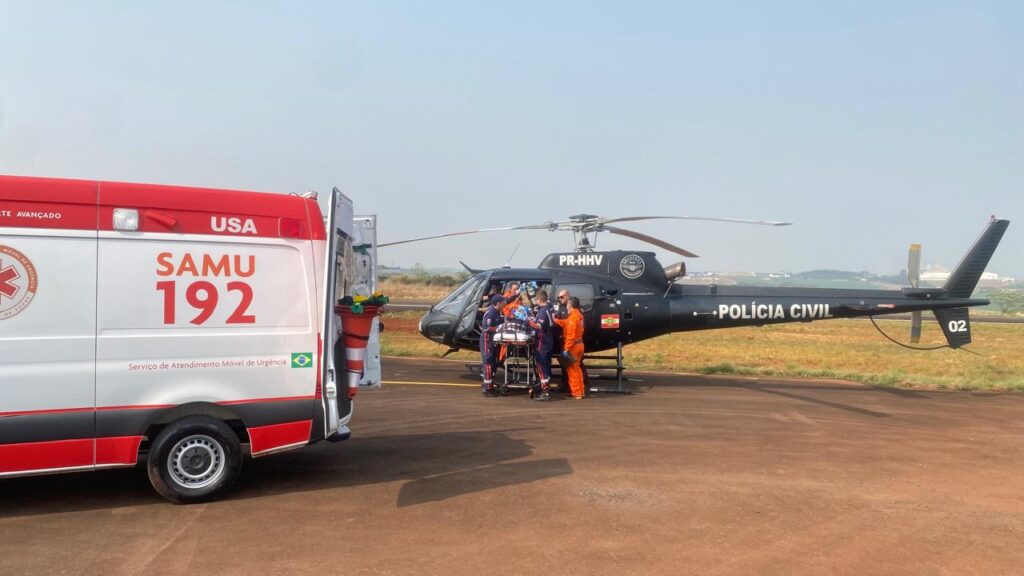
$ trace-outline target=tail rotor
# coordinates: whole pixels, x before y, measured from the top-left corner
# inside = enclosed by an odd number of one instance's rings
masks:
[[[920,279],[921,244],[911,244],[909,252],[907,275],[911,287],[918,288]],[[922,326],[922,315],[921,311],[913,311],[911,315],[910,342],[915,344],[920,342]]]

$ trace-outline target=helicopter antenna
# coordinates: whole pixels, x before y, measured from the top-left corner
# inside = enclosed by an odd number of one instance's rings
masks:
[[[506,268],[510,268],[511,266],[511,261],[517,252],[521,244],[522,243],[517,243],[517,245],[510,256],[509,257],[503,267]]]

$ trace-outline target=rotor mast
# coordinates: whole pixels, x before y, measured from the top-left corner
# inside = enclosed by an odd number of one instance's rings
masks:
[[[598,222],[599,216],[588,214],[579,214],[570,217],[568,222],[564,226],[572,231],[574,239],[576,253],[588,253],[593,252],[596,248],[597,233],[602,230]]]

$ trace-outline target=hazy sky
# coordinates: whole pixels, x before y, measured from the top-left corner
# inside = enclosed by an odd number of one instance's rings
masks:
[[[0,173],[119,180],[293,192],[339,186],[355,200],[358,212],[379,214],[383,241],[460,229],[541,222],[583,212],[605,215],[689,214],[789,220],[797,225],[780,229],[705,223],[651,223],[632,226],[702,254],[689,265],[696,270],[800,270],[823,267],[889,272],[904,268],[908,243],[924,243],[924,262],[953,266],[993,213],[1015,220],[989,270],[1024,278],[1024,3],[1018,2],[699,2],[362,2],[0,2]],[[457,267],[458,258],[479,267],[501,265],[520,242],[514,265],[534,266],[546,252],[571,249],[571,237],[545,232],[517,232],[439,241],[381,251],[383,263]],[[641,248],[640,242],[604,236],[603,247]],[[677,259],[658,253],[665,265]]]

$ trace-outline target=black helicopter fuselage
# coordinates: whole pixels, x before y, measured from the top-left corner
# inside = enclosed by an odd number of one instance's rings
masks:
[[[862,290],[704,285],[684,285],[675,282],[686,273],[682,263],[664,269],[651,252],[629,251],[558,253],[547,255],[537,269],[501,268],[478,273],[434,307],[420,321],[420,332],[427,338],[455,349],[477,349],[478,345],[482,298],[496,285],[503,289],[511,282],[534,282],[552,296],[563,289],[580,298],[585,320],[584,346],[591,353],[675,332],[880,315],[933,310],[951,347],[955,348],[971,342],[968,307],[987,305],[990,301],[970,296],[1009,222],[1005,220],[993,220],[942,288],[905,288],[901,290]]]

